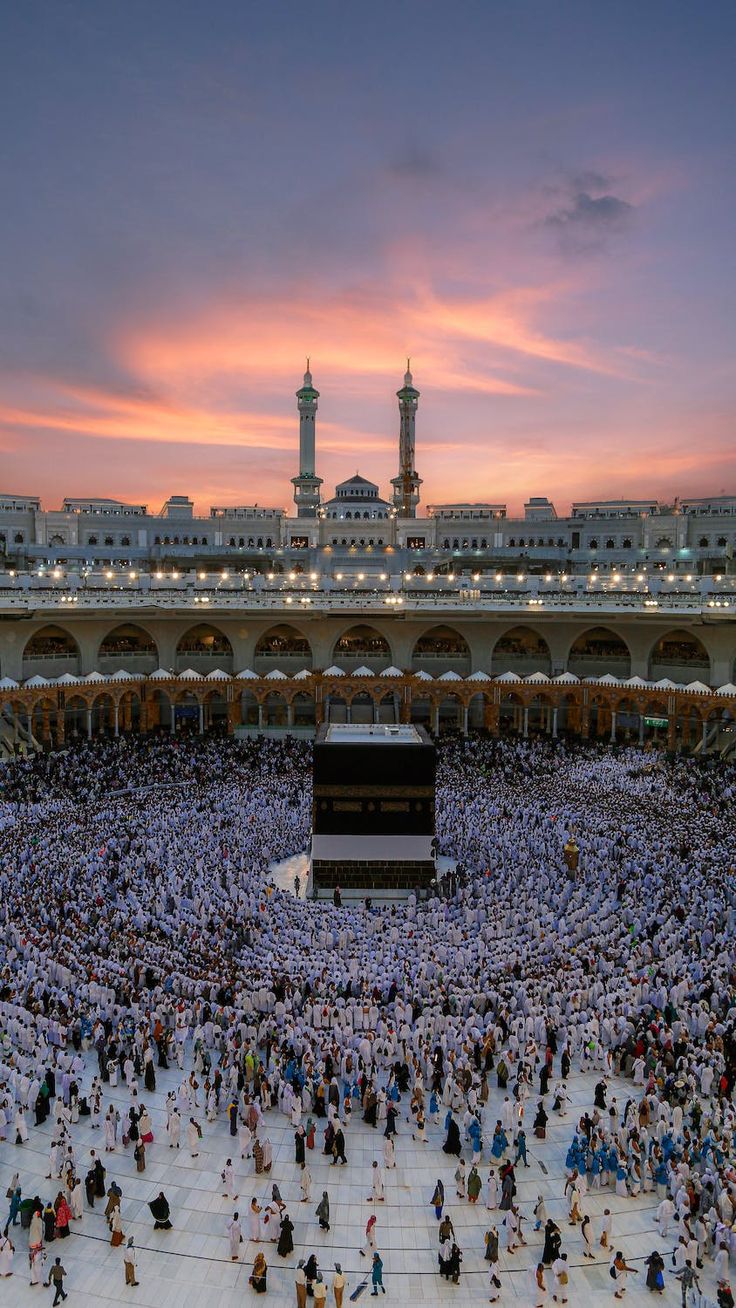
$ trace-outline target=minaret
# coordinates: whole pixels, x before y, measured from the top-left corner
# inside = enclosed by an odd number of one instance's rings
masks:
[[[419,498],[419,488],[422,483],[415,470],[415,422],[420,392],[414,388],[409,358],[407,361],[407,368],[404,378],[404,386],[396,393],[399,403],[400,425],[399,475],[390,481],[394,489],[393,503],[400,517],[415,517]]]
[[[296,393],[300,423],[299,432],[300,468],[298,477],[291,478],[294,488],[294,500],[297,507],[297,517],[316,519],[320,502],[320,488],[323,480],[315,475],[315,422],[318,405],[319,393],[314,387],[308,359],[303,385]]]

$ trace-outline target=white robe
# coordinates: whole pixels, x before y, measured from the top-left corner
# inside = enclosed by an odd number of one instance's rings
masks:
[[[9,1238],[0,1235],[0,1276],[5,1277],[9,1276],[12,1272],[13,1250],[13,1246]]]
[[[237,1258],[239,1254],[239,1250],[242,1234],[241,1221],[233,1219],[227,1224],[227,1231],[229,1242],[231,1259]]]

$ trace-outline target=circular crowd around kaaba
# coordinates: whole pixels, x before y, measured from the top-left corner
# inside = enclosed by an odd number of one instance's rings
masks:
[[[53,1241],[77,1229],[96,1199],[106,1199],[111,1242],[123,1248],[126,1282],[137,1283],[136,1239],[123,1230],[112,1162],[125,1149],[144,1172],[147,1156],[185,1142],[195,1160],[203,1133],[220,1130],[238,1164],[274,1182],[268,1204],[249,1200],[227,1227],[234,1260],[247,1248],[253,1291],[268,1290],[263,1216],[278,1233],[277,1258],[291,1259],[297,1292],[321,1302],[330,1277],[340,1303],[344,1276],[298,1245],[274,1164],[268,1124],[279,1120],[294,1135],[294,1179],[323,1233],[330,1225],[328,1190],[310,1194],[310,1151],[314,1146],[339,1167],[357,1123],[381,1130],[380,1156],[366,1181],[375,1207],[396,1164],[397,1124],[436,1157],[438,1178],[450,1159],[457,1202],[485,1205],[481,1250],[493,1300],[504,1296],[501,1257],[524,1249],[532,1302],[566,1301],[568,1222],[582,1258],[605,1258],[617,1298],[634,1270],[605,1215],[595,1231],[585,1204],[591,1194],[627,1200],[649,1194],[661,1246],[674,1244],[671,1265],[654,1248],[644,1270],[648,1289],[663,1290],[665,1271],[689,1291],[703,1277],[713,1299],[730,1308],[729,1264],[736,1251],[733,1087],[736,1076],[736,772],[730,763],[573,741],[446,737],[437,746],[437,848],[459,868],[452,880],[394,902],[311,900],[275,882],[269,865],[308,848],[311,822],[311,747],[306,741],[168,735],[93,742],[11,761],[0,770],[0,1132],[10,1211],[0,1248],[0,1275],[13,1273],[27,1255],[33,1282],[56,1267]],[[565,1218],[547,1217],[544,1194],[533,1208],[518,1201],[517,1180],[531,1147],[563,1116],[569,1120],[558,1191]],[[420,1201],[439,1219],[435,1273],[457,1283],[468,1262],[440,1180]],[[24,1149],[38,1132],[52,1157],[46,1194],[31,1194],[23,1180]],[[367,1230],[362,1260],[373,1293],[390,1283],[390,1259]],[[176,1228],[176,1200],[162,1190],[149,1204],[155,1230]],[[161,1141],[145,1104],[173,1069]],[[570,1115],[569,1078],[589,1075],[589,1098]],[[97,1151],[77,1147],[77,1135],[89,1123],[101,1127]],[[223,1196],[237,1198],[231,1157],[222,1169]],[[522,1229],[533,1220],[540,1244],[531,1258]],[[564,855],[571,837],[580,851],[576,869]]]

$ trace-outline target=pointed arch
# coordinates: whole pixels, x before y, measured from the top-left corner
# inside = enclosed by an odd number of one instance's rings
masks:
[[[494,676],[510,671],[524,676],[539,672],[549,675],[551,671],[551,655],[548,643],[542,635],[530,626],[520,624],[509,629],[500,636],[494,645],[491,661],[491,671]]]
[[[653,645],[649,657],[649,679],[655,681],[665,678],[684,683],[695,680],[710,681],[711,665],[708,653],[703,643],[693,632],[682,629],[675,629],[660,636]]]
[[[463,676],[471,671],[471,660],[470,649],[464,636],[454,627],[442,623],[426,629],[416,641],[412,653],[412,671],[426,670],[434,675],[440,675],[445,672],[453,671]]]
[[[141,674],[145,674],[155,670],[159,663],[159,653],[156,641],[145,628],[136,623],[122,623],[110,629],[101,640],[98,653],[98,666],[100,671],[108,672],[120,669]]]
[[[624,638],[609,627],[595,626],[582,631],[573,641],[568,654],[567,669],[579,677],[609,675],[621,678],[629,677],[631,673],[631,653],[628,645]]]
[[[274,669],[288,674],[313,667],[313,654],[309,640],[295,625],[283,623],[271,627],[258,638],[255,649],[254,671],[263,676]]]
[[[227,672],[233,672],[233,651],[229,638],[220,628],[208,623],[198,623],[187,629],[180,638],[176,649],[176,671],[182,671],[190,667],[195,671],[211,671],[217,667]]]
[[[332,662],[348,670],[360,663],[366,663],[376,671],[392,661],[391,647],[386,636],[373,625],[357,624],[346,629],[336,641],[333,648]]]
[[[80,668],[80,656],[79,647],[75,638],[68,630],[56,624],[47,624],[38,629],[28,640],[25,645],[22,658],[22,677],[27,678],[36,674],[52,678],[68,673],[78,675]]]

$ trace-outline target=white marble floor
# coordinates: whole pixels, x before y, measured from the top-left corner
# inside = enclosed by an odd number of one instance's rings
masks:
[[[292,1129],[276,1110],[266,1115],[275,1158],[271,1177],[255,1177],[252,1161],[243,1162],[224,1120],[205,1126],[198,1159],[191,1159],[185,1141],[176,1153],[168,1147],[164,1129],[164,1096],[180,1082],[178,1071],[159,1072],[157,1093],[142,1096],[152,1115],[156,1140],[148,1149],[146,1174],[137,1175],[130,1147],[103,1156],[110,1180],[116,1179],[124,1192],[121,1209],[125,1234],[134,1236],[139,1257],[139,1288],[125,1287],[121,1249],[111,1249],[101,1201],[74,1226],[71,1238],[49,1245],[49,1258],[62,1254],[70,1303],[87,1306],[124,1302],[159,1308],[229,1308],[249,1302],[295,1303],[293,1276],[297,1259],[314,1251],[330,1285],[334,1261],[341,1261],[352,1292],[368,1272],[360,1253],[367,1216],[374,1210],[369,1202],[371,1160],[382,1159],[382,1135],[355,1118],[346,1132],[348,1166],[333,1168],[318,1149],[308,1155],[313,1181],[313,1201],[301,1204]],[[455,1199],[454,1162],[441,1152],[442,1128],[430,1127],[428,1144],[413,1143],[406,1119],[400,1119],[396,1169],[386,1175],[386,1202],[377,1205],[377,1244],[383,1258],[387,1302],[427,1305],[488,1301],[488,1267],[483,1258],[483,1234],[492,1219],[500,1229],[502,1214]],[[602,1250],[595,1264],[583,1262],[579,1229],[568,1227],[563,1199],[564,1160],[578,1112],[592,1103],[595,1075],[572,1075],[568,1083],[573,1102],[566,1118],[551,1121],[546,1142],[534,1141],[529,1121],[531,1168],[517,1170],[518,1190],[528,1246],[512,1256],[501,1254],[501,1302],[534,1303],[530,1271],[541,1250],[541,1237],[532,1231],[531,1209],[539,1192],[544,1194],[548,1213],[559,1221],[571,1269],[569,1295],[571,1308],[613,1298],[607,1255]],[[269,1197],[272,1181],[277,1182],[295,1225],[295,1253],[281,1261],[273,1245],[263,1245],[269,1265],[269,1295],[256,1299],[246,1280],[257,1247],[244,1242],[240,1263],[231,1263],[225,1229],[235,1205],[244,1216],[252,1196]],[[586,1196],[584,1204],[596,1227],[605,1205],[614,1213],[614,1243],[640,1271],[629,1279],[628,1302],[636,1308],[652,1301],[644,1286],[643,1259],[656,1247],[669,1259],[673,1241],[660,1239],[654,1221],[656,1195],[624,1200],[607,1191]],[[32,1129],[29,1144],[0,1144],[0,1194],[4,1194],[13,1173],[19,1170],[24,1195],[55,1196],[59,1186],[46,1179],[51,1125]],[[429,1202],[437,1177],[443,1178],[450,1213],[465,1260],[459,1288],[440,1280],[437,1270],[437,1224]],[[13,1277],[0,1281],[0,1305],[22,1306],[48,1299],[52,1291],[28,1285],[27,1235],[18,1225],[12,1232],[16,1248]],[[174,1230],[154,1233],[147,1203],[163,1187],[170,1201]],[[93,1131],[86,1117],[73,1131],[83,1175],[91,1146],[103,1151],[102,1131]],[[232,1155],[240,1197],[237,1206],[222,1197],[220,1173],[227,1157]],[[321,1233],[313,1210],[324,1187],[329,1191],[332,1223],[330,1233]],[[667,1273],[665,1299],[674,1306],[680,1302],[680,1283]],[[126,1088],[106,1089],[105,1107],[112,1099],[122,1110],[128,1104]],[[494,1088],[486,1114],[491,1130],[502,1095]],[[713,1299],[715,1290],[711,1263],[702,1275],[703,1291]],[[621,1082],[614,1091],[622,1104],[631,1086]],[[481,1175],[487,1174],[487,1148]]]

